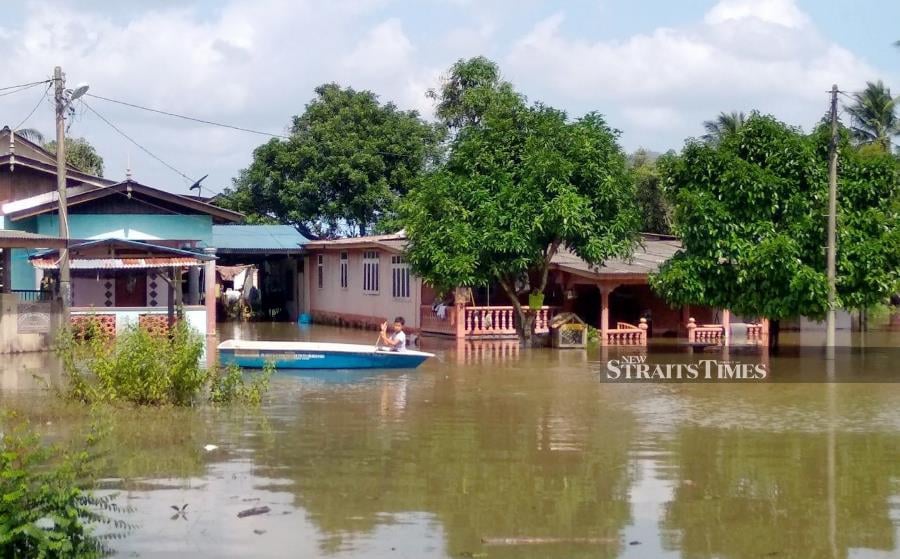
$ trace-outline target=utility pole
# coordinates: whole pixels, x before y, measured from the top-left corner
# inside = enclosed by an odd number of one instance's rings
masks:
[[[835,345],[836,311],[835,307],[836,301],[836,232],[837,194],[838,129],[837,106],[838,87],[835,83],[831,90],[830,120],[831,124],[831,139],[829,153],[829,190],[827,236],[827,256],[828,306],[826,324],[826,346],[829,359],[833,357],[833,349]]]
[[[64,247],[60,249],[59,272],[59,290],[62,307],[63,324],[68,326],[71,303],[71,283],[68,245],[69,241],[69,232],[67,210],[65,136],[65,113],[69,104],[65,94],[65,76],[62,72],[61,67],[55,66],[54,73],[56,117],[56,148],[58,208],[59,220],[59,235],[65,243]]]

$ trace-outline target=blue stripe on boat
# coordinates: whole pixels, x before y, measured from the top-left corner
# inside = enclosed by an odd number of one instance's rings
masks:
[[[374,346],[366,346],[351,344],[317,343],[307,342],[275,342],[228,340],[219,345],[220,362],[225,365],[233,363],[243,368],[261,368],[268,362],[272,362],[276,368],[293,369],[395,369],[414,368],[433,355],[429,353],[414,351],[403,351],[375,350]]]

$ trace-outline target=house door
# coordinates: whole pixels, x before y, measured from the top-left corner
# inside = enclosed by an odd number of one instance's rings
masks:
[[[143,270],[137,271],[120,272],[116,279],[115,286],[115,306],[120,307],[142,307],[146,306],[146,274]]]

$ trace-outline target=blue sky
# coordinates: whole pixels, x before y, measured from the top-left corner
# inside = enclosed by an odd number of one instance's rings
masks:
[[[54,1],[13,3],[0,14],[0,38],[13,47],[0,63],[1,86],[47,78],[55,64],[63,65],[71,83],[86,81],[97,94],[257,129],[281,132],[310,98],[315,85],[328,81],[370,89],[405,108],[415,109],[430,118],[431,104],[423,94],[455,59],[481,54],[498,61],[505,76],[532,100],[542,100],[576,115],[599,110],[620,131],[624,148],[679,149],[685,138],[702,134],[702,121],[722,111],[758,109],[807,128],[823,115],[832,82],[851,92],[862,87],[866,80],[881,79],[900,91],[900,50],[891,44],[900,38],[900,2],[787,0],[647,1],[578,0],[565,2],[534,0],[260,0]],[[263,138],[138,112],[91,99],[91,105],[153,153],[192,178],[210,174],[205,184],[219,191],[250,161],[253,149]],[[174,191],[184,191],[187,181],[132,145],[81,105],[69,132],[95,143],[106,161],[107,176],[120,179],[129,163],[137,180]],[[0,98],[3,121],[13,127],[41,100],[41,88]],[[25,125],[52,131],[52,110],[46,99]]]

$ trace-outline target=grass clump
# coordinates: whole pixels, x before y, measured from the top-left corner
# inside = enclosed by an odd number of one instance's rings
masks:
[[[227,367],[218,369],[217,373],[211,376],[209,390],[209,399],[212,403],[221,405],[237,402],[258,406],[269,387],[269,380],[275,369],[271,363],[267,363],[261,373],[253,377],[249,382],[245,379],[241,369],[236,364],[231,364]]]
[[[168,333],[153,333],[132,324],[113,338],[105,335],[95,321],[89,321],[77,328],[63,331],[57,339],[57,348],[68,382],[65,394],[68,398],[87,403],[105,402],[112,403],[122,402],[145,406],[192,406],[205,398],[215,404],[237,403],[258,405],[267,390],[271,369],[250,381],[244,379],[239,368],[207,369],[201,366],[200,359],[203,353],[203,338],[184,321],[177,321]]]

